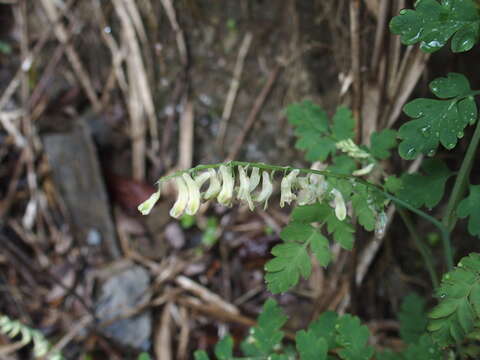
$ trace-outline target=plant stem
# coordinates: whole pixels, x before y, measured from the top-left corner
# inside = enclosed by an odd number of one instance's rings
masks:
[[[400,207],[407,209],[433,224],[440,232],[444,249],[444,254],[447,266],[449,270],[453,268],[453,258],[450,240],[450,234],[446,227],[439,221],[433,217],[385,191],[379,186],[371,183],[365,180],[352,175],[339,174],[328,171],[324,171],[305,168],[298,168],[287,166],[280,166],[261,163],[256,163],[236,161],[229,161],[231,162],[203,165],[199,165],[193,168],[185,170],[181,170],[160,179],[157,183],[165,182],[185,173],[193,173],[204,170],[218,168],[223,165],[226,166],[235,166],[256,167],[263,170],[272,171],[279,171],[286,172],[294,170],[298,170],[302,173],[307,174],[314,174],[341,179],[355,181],[378,191],[384,195],[388,199]]]
[[[416,246],[418,250],[422,256],[426,267],[428,271],[434,288],[438,288],[439,282],[438,277],[435,271],[432,253],[426,244],[422,240],[415,229],[411,219],[409,215],[405,210],[401,209],[397,209],[408,230],[411,234]]]
[[[477,121],[477,125],[460,168],[459,172],[456,178],[454,186],[448,202],[444,216],[442,221],[447,230],[451,232],[457,220],[456,211],[457,206],[464,194],[469,181],[469,177],[477,149],[480,142],[480,121]]]

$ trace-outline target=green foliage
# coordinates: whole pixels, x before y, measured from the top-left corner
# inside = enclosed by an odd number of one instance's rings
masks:
[[[462,52],[470,50],[478,40],[479,36],[480,16],[475,4],[472,0],[442,0],[440,4],[437,0],[420,0],[415,3],[415,10],[401,10],[399,15],[393,18],[390,23],[390,28],[393,33],[400,35],[404,45],[412,45],[420,42],[421,49],[426,52],[435,52],[444,46],[452,36],[451,48],[453,52]]]
[[[457,214],[460,218],[464,218],[469,217],[468,224],[468,230],[471,235],[474,236],[480,237],[480,185],[470,185],[470,191],[469,196],[460,202],[457,209]]]
[[[255,356],[268,355],[274,352],[274,348],[282,341],[284,334],[280,329],[285,323],[287,319],[286,317],[273,299],[268,299],[264,305],[261,313],[259,317],[257,326],[250,329],[250,335],[241,343],[241,348],[245,355],[250,356]]]
[[[140,360],[151,360],[151,358],[149,354],[145,352],[144,352],[140,354],[139,355],[137,359]]]
[[[297,332],[295,340],[297,350],[300,355],[300,360],[327,360],[328,345],[325,339],[316,336],[315,332],[311,330],[306,331],[302,330]]]
[[[215,354],[218,360],[229,360],[233,358],[233,340],[231,336],[226,336],[218,342],[215,347]]]
[[[370,188],[362,184],[358,184],[355,189],[355,193],[352,197],[352,205],[358,218],[358,222],[368,231],[373,231],[375,227],[377,216],[375,208],[371,200],[372,197]]]
[[[403,341],[407,343],[413,343],[417,342],[421,335],[425,332],[428,320],[425,308],[426,303],[424,299],[416,294],[412,293],[404,298],[403,302],[402,302],[400,311],[398,315],[398,319],[400,323],[400,335]]]
[[[384,129],[384,130],[377,132],[372,133],[370,143],[371,143],[370,148],[370,152],[372,156],[380,160],[386,159],[391,156],[390,150],[396,147],[397,143],[396,136],[397,138],[397,131],[390,129]]]
[[[439,304],[430,312],[428,328],[436,342],[441,346],[449,346],[463,341],[466,336],[474,330],[476,321],[480,320],[480,254],[473,253],[461,260],[456,268],[443,276],[441,284],[437,291],[437,295],[440,300]]]
[[[369,334],[368,328],[364,325],[361,325],[360,320],[356,317],[349,315],[345,315],[340,317],[335,327],[337,332],[337,345],[343,348],[339,350],[340,357],[345,360],[368,360],[373,356],[374,350],[373,348],[367,345]]]
[[[443,196],[446,182],[452,174],[451,172],[445,164],[439,160],[435,159],[426,159],[422,166],[422,170],[425,175],[417,174],[404,174],[401,179],[402,183],[401,188],[397,191],[397,195],[402,199],[406,201],[410,204],[415,207],[427,206],[428,208],[432,208],[437,205]]]
[[[475,123],[477,116],[477,109],[468,80],[465,76],[455,73],[450,73],[447,78],[438,78],[430,83],[430,90],[441,100],[435,99],[418,98],[405,105],[404,110],[405,114],[414,119],[401,126],[399,130],[399,136],[402,140],[399,146],[399,152],[402,157],[409,160],[413,159],[422,154],[433,156],[438,148],[439,143],[449,150],[455,147],[457,140],[464,136],[464,129],[467,125]]]
[[[298,207],[293,211],[291,223],[283,229],[280,236],[284,243],[275,246],[272,250],[274,258],[265,265],[266,274],[265,279],[268,285],[268,289],[273,293],[280,293],[288,290],[297,284],[301,276],[305,278],[309,277],[311,272],[311,264],[309,250],[316,258],[321,266],[327,266],[331,260],[331,253],[328,239],[321,232],[322,225],[326,225],[326,232],[333,235],[333,239],[346,249],[350,250],[353,246],[353,228],[348,222],[338,220],[332,208],[324,203],[316,203],[316,204]],[[314,227],[313,222],[321,225]]]
[[[326,112],[310,101],[303,101],[305,102],[290,105],[287,109],[287,117],[289,122],[295,126],[295,134],[298,138],[296,145],[297,148],[306,152],[305,157],[308,161],[326,160],[330,154],[336,151],[336,142],[353,137],[355,123],[351,111],[345,107],[339,107],[333,118],[333,122],[330,126]]]

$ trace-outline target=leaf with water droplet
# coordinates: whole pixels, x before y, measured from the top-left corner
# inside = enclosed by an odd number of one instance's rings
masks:
[[[399,15],[394,17],[390,23],[390,28],[392,32],[401,36],[402,43],[406,45],[412,45],[420,42],[420,46],[423,51],[431,53],[436,51],[443,47],[453,35],[451,47],[453,52],[461,52],[470,50],[478,40],[480,16],[473,0],[455,0],[439,2],[435,0],[418,0],[415,4],[415,10],[407,9],[402,9]]]
[[[472,236],[476,236],[480,238],[480,185],[470,185],[470,192],[468,197],[461,201],[457,209],[457,215],[461,218],[469,217],[468,226],[468,231]]]
[[[431,82],[430,88],[441,100],[420,98],[412,101],[405,105],[404,112],[413,119],[400,127],[398,134],[402,140],[399,146],[399,153],[404,159],[412,160],[420,154],[430,155],[436,151],[440,142],[446,149],[453,149],[464,130],[466,126],[475,122],[477,117],[477,105],[470,94],[472,90],[466,77],[456,73],[450,73],[446,78],[438,78]]]

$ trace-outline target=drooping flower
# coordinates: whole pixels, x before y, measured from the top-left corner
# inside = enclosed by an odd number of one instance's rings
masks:
[[[334,197],[333,204],[334,202],[335,213],[336,217],[341,221],[342,221],[346,218],[347,212],[345,202],[343,196],[340,191],[336,190],[338,189],[333,189],[331,192]]]
[[[220,192],[216,200],[221,204],[226,206],[230,206],[233,198],[234,183],[234,179],[231,172],[230,168],[224,165],[220,165],[220,171],[222,178],[222,187]]]
[[[237,197],[239,200],[247,202],[248,205],[251,211],[255,210],[254,209],[254,205],[250,194],[250,180],[247,175],[245,170],[242,166],[238,166],[238,169],[240,184],[238,191]]]
[[[208,172],[210,175],[209,181],[210,180],[208,189],[207,190],[204,195],[203,194],[204,199],[209,200],[216,197],[219,193],[221,189],[221,185],[218,176],[217,172],[213,169],[208,169]]]
[[[201,175],[196,176],[194,180],[198,186],[200,190],[201,188],[206,181],[210,179],[212,175],[210,172],[211,171],[206,171],[200,174]],[[214,169],[209,169],[212,170]]]
[[[195,215],[198,210],[200,206],[200,189],[198,185],[191,177],[189,173],[184,173],[182,176],[187,186],[188,192],[188,201],[187,206],[185,211],[187,215]]]
[[[252,192],[256,189],[260,182],[261,176],[260,178],[259,168],[255,167],[253,167],[251,172],[249,180],[250,184],[250,189],[249,187],[250,192]]]
[[[283,178],[281,182],[281,192],[280,207],[284,207],[285,203],[289,204],[292,202],[291,201],[295,200],[296,196],[292,191],[292,186],[295,182],[296,178],[300,171],[297,169],[291,171],[288,175]]]
[[[177,199],[170,211],[170,216],[177,219],[181,217],[186,209],[189,198],[189,194],[187,186],[183,177],[175,177],[175,181],[177,188]]]
[[[148,215],[151,211],[158,200],[159,200],[161,192],[160,184],[158,184],[158,190],[152,194],[149,198],[139,205],[137,208],[142,214],[143,215]]]
[[[310,174],[310,183],[314,185],[315,185],[315,191],[317,200],[320,202],[322,201],[328,189],[328,183],[323,175],[314,174]]]
[[[259,203],[264,202],[264,209],[266,209],[268,205],[268,201],[273,192],[273,185],[271,180],[270,175],[267,171],[263,171],[262,174],[262,188],[259,194],[255,198],[254,200]]]

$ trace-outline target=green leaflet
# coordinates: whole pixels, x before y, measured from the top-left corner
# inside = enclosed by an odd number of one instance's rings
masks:
[[[443,276],[441,284],[437,291],[437,295],[440,300],[439,304],[429,313],[430,320],[428,325],[428,329],[431,333],[433,338],[439,345],[443,347],[455,344],[462,341],[466,336],[474,330],[474,323],[480,319],[480,254],[473,253],[468,256],[461,259],[456,268]]]
[[[341,359],[348,360],[368,360],[374,355],[374,349],[367,345],[368,338],[370,334],[368,329],[365,325],[361,325],[360,320],[356,317],[349,315],[343,315],[338,321],[336,325],[337,335],[336,339],[338,346],[343,348],[338,353]]]
[[[423,51],[431,53],[436,51],[443,47],[452,36],[451,48],[453,52],[462,52],[470,50],[478,40],[479,34],[479,26],[480,16],[473,0],[444,0],[440,3],[435,0],[420,0],[415,3],[415,10],[407,9],[401,10],[399,15],[394,17],[390,23],[390,31],[401,36],[402,43],[406,45],[412,45],[420,42],[420,46]]]
[[[250,329],[250,335],[241,343],[241,348],[245,355],[250,356],[259,356],[271,354],[276,346],[281,343],[283,336],[283,332],[279,330],[285,323],[287,319],[282,310],[278,306],[276,301],[272,299],[268,299],[263,306],[262,311],[259,317],[257,326]]]
[[[468,224],[468,230],[471,235],[474,236],[480,237],[480,185],[470,185],[470,192],[468,197],[462,200],[458,206],[457,210],[457,214],[460,218],[464,218],[469,217]]]
[[[434,156],[440,142],[446,148],[450,150],[456,146],[458,140],[464,136],[464,129],[467,125],[475,123],[477,116],[477,109],[468,80],[463,74],[450,73],[447,78],[438,78],[430,83],[430,90],[442,100],[421,98],[416,99],[406,104],[403,110],[407,116],[414,118],[400,127],[398,135],[402,140],[399,146],[399,155],[405,159],[411,160],[422,154]]]
[[[372,133],[370,143],[371,143],[370,148],[370,152],[372,156],[380,160],[386,159],[391,156],[390,150],[396,146],[398,141],[396,139],[397,135],[397,131],[390,129],[386,129],[379,132]]]
[[[404,174],[402,177],[402,187],[397,193],[399,197],[417,208],[425,205],[429,208],[432,208],[437,205],[443,196],[446,182],[452,174],[451,172],[445,164],[439,160],[435,159],[428,159],[424,161],[422,168],[425,175],[417,174]]]
[[[407,360],[435,360],[442,359],[443,353],[441,349],[433,342],[431,338],[428,334],[423,334],[425,335],[420,336],[415,343],[411,343],[403,353],[402,359]]]
[[[308,331],[302,330],[297,333],[295,338],[296,342],[296,346],[297,350],[300,355],[300,360],[327,360],[328,345],[325,339],[317,337],[313,331]]]
[[[330,127],[326,112],[310,101],[304,101],[300,103],[290,105],[287,109],[287,116],[288,120],[295,128],[295,134],[298,138],[296,145],[297,148],[306,152],[305,157],[308,161],[326,160],[330,154],[336,151],[335,144],[337,141],[353,137],[354,131],[354,120],[351,111],[347,108],[342,106],[338,108],[336,113],[333,118],[333,122]]]
[[[215,349],[215,354],[218,360],[231,360],[233,357],[233,340],[231,336],[226,336],[223,338],[216,344]]]
[[[426,303],[425,299],[414,293],[412,293],[404,298],[398,315],[398,319],[400,323],[400,337],[407,343],[416,343],[419,339],[421,335],[425,332],[428,320],[425,308]]]
[[[210,360],[210,359],[206,352],[198,350],[194,352],[194,359],[197,360]]]

